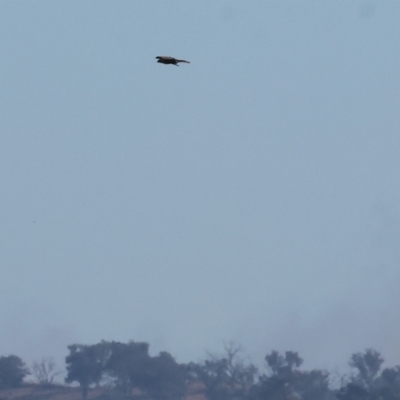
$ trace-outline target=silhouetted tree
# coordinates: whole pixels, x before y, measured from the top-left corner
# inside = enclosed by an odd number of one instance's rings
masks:
[[[145,387],[146,375],[150,367],[150,357],[148,353],[149,347],[148,343],[132,341],[126,344],[118,342],[114,342],[110,343],[111,353],[106,365],[107,373],[113,378],[117,388],[121,390],[127,396],[131,395],[132,389],[135,387],[141,388]]]
[[[54,378],[62,372],[56,370],[56,364],[52,358],[42,358],[41,361],[33,361],[31,369],[32,373],[40,385],[50,385],[54,383]]]
[[[174,399],[179,399],[183,397],[185,393],[185,389],[186,367],[177,363],[171,355],[166,352],[161,352],[157,357],[150,357],[149,352],[149,344],[142,342],[136,342],[132,341],[126,344],[118,342],[111,342],[111,354],[107,364],[107,371],[114,380],[117,387],[127,396],[131,395],[133,388],[138,388],[146,392],[155,400]]]
[[[277,351],[272,351],[271,353],[266,355],[265,359],[270,370],[272,375],[289,376],[293,374],[296,368],[300,367],[303,363],[303,359],[299,357],[298,352],[286,351],[284,355],[279,354]]]
[[[87,393],[90,385],[99,383],[102,377],[105,368],[105,364],[108,359],[110,350],[108,342],[102,342],[95,345],[80,345],[76,344],[68,346],[70,353],[66,358],[67,370],[67,377],[64,379],[67,384],[75,381],[79,383],[82,391],[83,400],[87,398]]]
[[[347,384],[340,389],[337,397],[341,400],[400,400],[400,367],[387,368],[382,371],[380,370],[384,360],[380,353],[372,349],[368,349],[363,353],[355,353],[350,357],[349,365],[356,370],[355,374],[351,376]]]
[[[382,364],[384,360],[380,353],[375,350],[371,349],[366,349],[364,353],[356,353],[351,356],[349,363],[349,365],[357,370],[357,373],[352,380],[352,383],[357,384],[367,390],[371,389],[373,386],[380,370]]]
[[[158,356],[150,358],[149,362],[147,364],[147,368],[145,376],[144,375],[141,388],[147,392],[153,400],[164,400],[181,399],[185,396],[186,382],[186,366],[177,363],[173,357],[168,352],[161,352]]]
[[[340,400],[366,400],[371,399],[371,398],[367,390],[360,386],[356,384],[352,383],[348,383],[346,386],[340,389],[336,397]]]
[[[267,363],[268,373],[261,376],[258,383],[254,385],[250,396],[252,400],[285,400],[289,399],[320,400],[331,399],[333,395],[329,388],[329,373],[320,370],[304,371],[298,370],[303,362],[298,353],[289,351],[283,355],[273,351],[266,355],[265,359]]]
[[[309,400],[323,400],[334,399],[334,395],[329,386],[329,373],[325,371],[315,369],[310,371],[299,371],[293,384],[293,388],[295,393],[300,399]]]
[[[379,392],[383,399],[388,400],[400,400],[400,366],[396,366],[392,368],[385,368],[382,372],[379,378],[378,383]]]
[[[29,371],[26,366],[22,359],[14,355],[4,356],[0,357],[0,388],[8,388],[17,387],[21,385],[25,376],[29,373]]]
[[[221,357],[211,355],[210,359],[206,360],[201,364],[191,364],[191,371],[205,386],[206,395],[209,400],[219,400],[242,399],[246,398],[257,373],[257,369],[252,364],[247,365],[237,356],[240,351],[240,347],[233,343],[225,345],[225,355]]]

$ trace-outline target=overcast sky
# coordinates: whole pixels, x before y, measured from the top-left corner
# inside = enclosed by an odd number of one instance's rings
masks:
[[[351,354],[372,346],[383,354],[389,365],[400,364],[399,332],[400,328],[400,2],[396,0],[280,0],[154,1],[142,0],[30,1],[0,1],[0,222],[1,226],[0,355],[17,354],[27,361],[50,355],[63,362],[69,343],[93,344],[101,340],[149,341],[152,352],[169,351],[181,362],[202,360],[206,351],[220,352],[224,341],[237,341],[256,364],[272,349],[298,351],[305,360],[305,367],[332,368],[346,364]],[[191,61],[178,67],[156,64],[156,55],[169,55]]]

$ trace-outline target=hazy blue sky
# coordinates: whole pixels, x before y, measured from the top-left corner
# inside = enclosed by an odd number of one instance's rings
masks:
[[[371,0],[155,1],[142,0],[30,1],[0,1],[0,185],[1,261],[0,300],[0,355],[15,353],[28,361],[44,356],[65,357],[67,344],[109,340],[150,342],[152,351],[169,350],[180,362],[203,359],[206,350],[220,352],[223,340],[240,342],[253,361],[259,363],[271,349],[299,351],[307,366],[332,368],[346,363],[352,353],[372,346],[383,353],[389,364],[400,363],[400,40],[400,2]],[[179,67],[156,64],[156,55],[170,55],[192,61]]]

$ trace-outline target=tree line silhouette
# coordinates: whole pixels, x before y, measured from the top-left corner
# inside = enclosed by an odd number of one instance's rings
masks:
[[[116,394],[113,398],[133,398],[139,394],[143,398],[155,400],[183,400],[193,393],[193,387],[209,400],[400,400],[400,366],[382,368],[384,359],[380,353],[373,349],[367,349],[361,353],[354,353],[349,360],[353,373],[340,377],[340,387],[332,387],[330,373],[320,369],[307,370],[302,369],[303,360],[297,352],[289,351],[282,353],[273,350],[265,356],[266,367],[264,371],[259,371],[253,364],[245,362],[240,356],[240,347],[233,343],[225,344],[225,353],[221,356],[209,355],[204,362],[179,364],[169,352],[161,352],[155,356],[149,355],[149,343],[131,341],[127,343],[103,341],[90,345],[75,344],[68,346],[69,353],[66,357],[66,384],[78,383],[84,400],[92,387],[112,387]],[[54,385],[54,378],[58,373],[53,362],[49,359],[34,363],[30,372],[22,359],[14,355],[0,357],[0,389],[24,386],[24,378],[32,373],[42,385]]]

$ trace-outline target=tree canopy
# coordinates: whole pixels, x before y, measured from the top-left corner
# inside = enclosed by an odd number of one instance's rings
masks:
[[[371,349],[352,354],[348,362],[353,372],[341,377],[341,387],[331,387],[331,375],[326,371],[318,369],[307,370],[303,368],[303,360],[297,352],[291,351],[280,352],[273,350],[265,355],[265,368],[260,370],[243,358],[240,346],[233,343],[226,344],[222,355],[209,354],[204,361],[185,364],[179,363],[170,353],[163,351],[156,355],[150,355],[148,343],[131,341],[127,343],[102,341],[93,345],[73,344],[68,347],[69,353],[66,358],[66,383],[78,383],[82,393],[82,399],[86,399],[91,388],[104,386],[113,387],[112,399],[133,398],[138,395],[150,400],[182,400],[195,393],[200,393],[208,400],[396,400],[400,400],[400,366],[384,367],[384,358],[378,351]],[[0,389],[14,388],[22,385],[29,371],[22,359],[14,355],[0,357]],[[32,374],[41,385],[52,383],[56,374],[55,365],[51,359],[44,359],[39,363],[33,363]]]
[[[8,356],[4,356],[0,357],[0,388],[9,388],[21,386],[22,383],[25,376],[28,375],[29,371],[22,359],[15,355]]]

